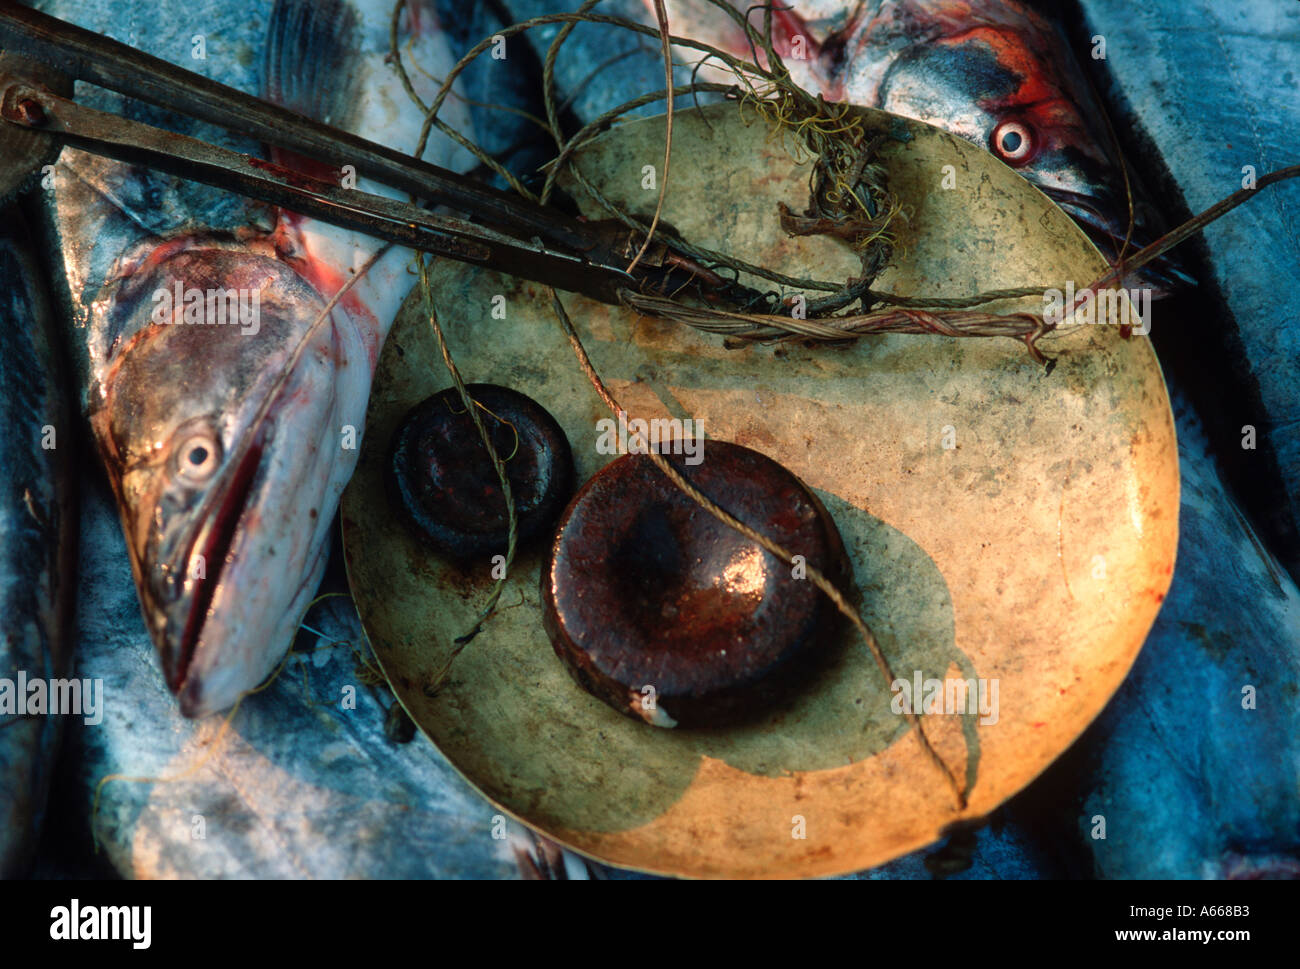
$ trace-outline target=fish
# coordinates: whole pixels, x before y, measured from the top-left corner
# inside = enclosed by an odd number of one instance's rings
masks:
[[[554,81],[561,123],[567,135],[575,134],[578,127],[614,108],[665,88],[663,53],[656,38],[611,25],[599,23],[579,23],[569,34],[555,62]],[[549,48],[563,27],[563,23],[542,24],[516,36],[524,42],[507,41],[507,57],[512,49],[527,57],[532,75],[540,79]],[[558,3],[553,0],[501,0],[511,22],[516,24],[536,17],[577,11],[580,2]],[[591,12],[658,28],[643,0],[603,0]],[[627,118],[652,116],[664,112],[663,100],[630,110]],[[692,66],[680,63],[674,67],[674,85],[689,84],[692,79]],[[718,100],[718,96],[705,93],[692,98],[690,103],[708,104]],[[691,52],[691,60],[698,59],[698,52]]]
[[[24,682],[61,680],[66,676],[73,639],[71,633],[76,547],[76,487],[72,461],[77,443],[51,303],[42,269],[23,214],[15,204],[0,214],[0,414],[0,566],[0,606],[5,622],[0,638],[0,815],[0,878],[13,878],[25,873],[33,858],[44,815],[65,716],[25,712]]]
[[[1268,172],[1300,162],[1300,3],[1190,2],[1131,5],[1113,0],[1080,0],[1084,33],[1106,39],[1106,57],[1092,63],[1103,72],[1101,87],[1121,136],[1131,139],[1130,157],[1147,164],[1143,176],[1186,215],[1201,211]],[[1206,426],[1227,478],[1263,536],[1297,582],[1300,577],[1300,319],[1300,180],[1289,180],[1258,191],[1248,202],[1207,227],[1189,247],[1201,265],[1199,298],[1186,302],[1164,328],[1157,317],[1151,334],[1164,365],[1178,369]],[[1169,18],[1176,18],[1181,29],[1168,30]]]
[[[540,167],[554,155],[553,142],[537,123],[546,116],[536,79],[541,74],[541,66],[524,38],[505,39],[499,60],[493,57],[491,49],[468,63],[458,78],[457,89],[464,97],[479,148],[532,189],[540,185]],[[465,4],[459,0],[436,0],[436,10],[453,57],[459,61],[479,42],[498,35],[507,24],[497,4]],[[509,190],[511,185],[481,164],[471,174],[486,178],[496,189]]]
[[[63,254],[63,297],[82,395],[81,405],[115,494],[143,615],[166,681],[185,717],[198,718],[222,711],[267,677],[284,655],[326,567],[331,523],[357,460],[373,370],[388,331],[413,280],[410,251],[204,186],[68,149],[59,157],[46,207],[51,247]],[[47,11],[197,70],[383,144],[414,150],[423,118],[388,59],[392,4],[384,0],[283,0],[239,5],[72,3],[56,0]],[[452,63],[431,3],[410,2],[398,35],[415,86],[427,103]],[[262,146],[105,92],[85,91],[84,102],[258,155]],[[423,155],[430,162],[461,171],[473,166],[471,154],[436,132]],[[442,118],[472,138],[473,130],[462,102],[452,100]],[[273,160],[318,176],[346,178],[276,152]],[[355,187],[392,197],[399,194],[360,178]],[[356,282],[326,316],[326,304],[356,277]]]
[[[63,255],[63,299],[96,452],[121,447],[133,428],[186,426],[196,407],[219,405],[219,435],[198,442],[224,455],[260,449],[259,462],[242,483],[249,497],[228,502],[236,521],[218,523],[237,542],[241,528],[261,531],[264,544],[292,542],[306,552],[280,556],[280,567],[229,554],[206,614],[234,638],[207,640],[201,687],[190,692],[156,673],[176,644],[161,636],[141,577],[141,547],[182,546],[188,532],[205,527],[189,505],[150,498],[149,488],[122,483],[120,466],[108,461],[81,504],[85,547],[78,579],[77,675],[103,684],[104,718],[97,726],[74,724],[59,780],[65,796],[53,838],[88,857],[93,839],[122,877],[514,878],[537,873],[585,878],[598,869],[511,821],[468,786],[423,736],[399,745],[385,731],[397,704],[362,663],[367,648],[356,612],[345,606],[333,508],[355,458],[337,437],[355,426],[359,446],[371,370],[399,304],[412,283],[409,252],[391,250],[355,285],[312,350],[318,363],[286,374],[286,391],[276,394],[272,381],[343,278],[382,250],[374,241],[202,186],[65,150],[45,205],[51,245]],[[422,118],[409,110],[386,65],[390,4],[247,3],[237,11],[166,0],[148,5],[49,4],[50,12],[176,60],[201,30],[209,58],[186,64],[245,91],[259,92],[394,146],[409,134],[412,149]],[[213,327],[144,324],[138,303],[168,264],[181,267],[196,289],[209,280],[226,288],[266,273],[256,334]],[[400,40],[417,88],[427,102],[450,61],[431,7],[418,2]],[[84,90],[78,99],[257,155],[262,146],[98,91]],[[241,705],[220,743],[223,720],[203,715],[223,709],[278,668],[294,642],[298,648],[281,674]],[[263,619],[223,615],[222,587],[232,596],[264,596]],[[425,158],[464,170],[473,160],[435,135]],[[111,420],[113,396],[136,402],[130,423]],[[324,573],[328,599],[298,629]],[[443,116],[471,136],[473,127],[460,102]],[[273,434],[256,436],[255,406],[275,420]],[[159,779],[152,784],[108,779],[112,774]],[[63,858],[48,858],[44,870],[58,874]],[[395,195],[361,179],[358,188]],[[313,63],[329,69],[299,77]],[[152,537],[141,544],[130,523]]]
[[[1062,30],[1025,4],[1010,0],[813,0],[772,7],[772,45],[799,86],[830,101],[880,109],[934,125],[984,148],[1025,177],[1073,217],[1109,261],[1134,252],[1164,232],[1162,220],[1133,174],[1129,175],[1134,205],[1131,229],[1124,160],[1118,157],[1100,105]],[[556,83],[584,123],[640,93],[663,88],[662,56],[654,39],[609,25],[584,24],[573,33],[577,50],[559,55]],[[706,0],[666,0],[671,34],[710,44],[730,55],[765,65],[766,55],[754,49],[736,20]],[[1155,300],[1195,283],[1174,256],[1165,256],[1124,277],[1124,285],[1150,289]],[[731,85],[736,78],[714,61],[704,60],[699,50],[676,46],[676,84],[699,80]],[[657,29],[653,0],[640,0],[640,10],[625,1],[596,9]],[[745,0],[733,0],[731,6],[761,32],[765,10]],[[511,14],[521,18],[549,10],[540,0],[511,0]],[[589,85],[590,65],[608,60],[610,51],[627,52],[628,58],[609,62],[598,86]],[[547,27],[528,32],[542,56],[559,27]]]
[[[772,7],[772,45],[799,86],[830,101],[880,109],[934,125],[989,150],[1060,205],[1085,231],[1109,261],[1136,251],[1164,232],[1163,218],[1149,202],[1137,175],[1128,172],[1134,207],[1131,228],[1125,160],[1119,157],[1102,108],[1064,32],[1030,7],[1014,0],[815,0]],[[555,78],[560,98],[584,124],[638,95],[663,88],[662,56],[653,38],[610,25],[586,23],[577,27],[557,58]],[[707,0],[666,0],[671,34],[707,43],[737,58],[766,63],[734,18]],[[1164,256],[1124,278],[1124,285],[1149,289],[1155,300],[1195,284],[1176,257]],[[736,77],[697,50],[676,45],[675,82],[734,83]],[[593,10],[657,29],[653,0],[615,0]],[[516,21],[554,11],[545,0],[506,0]],[[538,57],[543,57],[561,26],[549,24],[526,32]],[[764,8],[736,0],[729,5],[761,32],[764,26]],[[663,111],[662,102],[642,108],[641,114]],[[705,94],[688,102],[710,103],[718,96]]]
[[[52,814],[46,840],[60,847],[37,865],[47,875],[77,874],[93,860],[109,869],[96,877],[211,879],[520,879],[523,875],[515,849],[532,844],[531,835],[472,788],[421,733],[405,744],[392,741],[384,728],[394,701],[385,684],[375,683],[365,664],[374,665],[338,561],[327,570],[321,591],[331,596],[312,607],[279,675],[261,692],[242,701],[228,728],[223,717],[192,720],[177,717],[174,697],[156,672],[153,645],[141,624],[129,557],[122,542],[113,492],[101,475],[84,489],[80,512],[84,551],[77,580],[74,675],[102,683],[104,719],[94,726],[70,719],[57,787],[62,801]],[[155,780],[144,782],[108,778],[113,775]]]

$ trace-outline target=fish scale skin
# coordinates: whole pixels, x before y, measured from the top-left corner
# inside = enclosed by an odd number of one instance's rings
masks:
[[[1144,132],[1193,214],[1243,188],[1243,166],[1253,165],[1257,175],[1300,162],[1300,3],[1191,0],[1174,5],[1131,4],[1112,0],[1079,0],[1088,30],[1107,37],[1106,62],[1119,125]],[[1300,179],[1276,184],[1206,228],[1203,235],[1215,287],[1211,331],[1197,337],[1203,352],[1223,360],[1217,380],[1230,388],[1218,397],[1196,397],[1204,418],[1212,424],[1221,447],[1234,449],[1238,475],[1253,486],[1266,476],[1280,480],[1253,509],[1291,575],[1300,581],[1300,282]],[[1239,448],[1245,424],[1255,425],[1261,444],[1253,453]],[[1276,471],[1266,467],[1265,447],[1275,454]]]
[[[69,419],[64,372],[56,345],[45,282],[17,209],[9,209],[0,219],[0,456],[0,617],[0,677],[16,684],[18,673],[45,680],[65,677],[71,646],[69,616],[75,536],[74,481],[70,459],[77,437]],[[0,879],[20,875],[30,860],[45,811],[45,803],[64,717],[48,716],[22,719],[0,712]],[[42,447],[46,426],[53,428],[53,448]]]
[[[461,89],[470,102],[468,106],[478,145],[517,176],[535,182],[539,177],[537,170],[553,156],[553,145],[534,122],[515,112],[523,112],[540,119],[545,117],[541,94],[527,63],[529,52],[521,48],[522,41],[512,49],[508,47],[506,59],[493,59],[490,52],[470,62],[460,76]],[[461,0],[437,0],[437,11],[454,57],[458,60],[479,42],[498,33],[504,23],[494,5],[479,3],[468,6]],[[510,188],[503,179],[494,175],[492,184],[503,190]]]

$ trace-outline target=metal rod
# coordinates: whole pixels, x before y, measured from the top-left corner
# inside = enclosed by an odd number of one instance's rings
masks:
[[[473,223],[437,216],[419,208],[310,177],[194,139],[77,105],[24,74],[0,79],[4,120],[40,131],[85,150],[221,187],[364,233],[618,304],[622,290],[690,292],[707,300],[747,304],[759,295],[745,286],[727,282],[657,238],[631,276],[622,267],[642,245],[643,236],[612,220],[582,221],[319,122],[188,71],[108,38],[6,0],[0,0],[0,49],[74,77],[333,166],[351,165],[358,174],[413,196],[466,214]],[[28,91],[24,98],[10,97],[16,91]]]
[[[25,56],[42,61],[71,76],[252,137],[263,142],[338,166],[353,165],[358,173],[422,199],[461,211],[475,220],[524,239],[540,238],[547,247],[580,252],[591,250],[601,242],[580,221],[561,216],[553,210],[474,181],[466,177],[297,114],[282,107],[188,71],[116,41],[7,0],[0,0],[0,46]]]
[[[350,189],[195,139],[80,105],[36,85],[0,77],[0,118],[48,133],[51,137],[86,151],[209,184],[379,238],[587,295],[602,302],[617,303],[619,289],[636,287],[636,280],[622,271],[500,234],[493,230],[436,214],[405,202]]]

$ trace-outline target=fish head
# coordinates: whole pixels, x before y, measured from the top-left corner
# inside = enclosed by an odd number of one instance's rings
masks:
[[[1038,14],[1019,4],[986,0],[900,0],[857,27],[855,38],[845,41],[842,73],[847,101],[868,104],[931,124],[984,147],[1028,179],[1076,220],[1109,261],[1123,251],[1134,252],[1160,235],[1158,216],[1131,185],[1102,110],[1064,36]],[[1170,259],[1148,265],[1141,273],[1142,283],[1162,294],[1187,279]]]
[[[186,717],[225,710],[270,673],[292,636],[323,571],[330,518],[357,454],[340,437],[338,402],[348,389],[346,330],[329,319],[314,327],[324,308],[318,291],[277,258],[219,249],[185,249],[131,275],[113,301],[115,311],[135,317],[133,336],[115,353],[100,382],[91,422],[116,496],[143,613],[168,684]],[[212,291],[242,301],[239,324],[212,321],[219,301],[205,298]]]

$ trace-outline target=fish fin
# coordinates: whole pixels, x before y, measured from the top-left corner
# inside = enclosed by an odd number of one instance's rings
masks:
[[[408,93],[412,88],[425,105],[433,101],[455,61],[433,6],[425,0],[408,0],[396,31],[396,47],[407,76],[402,77],[392,55],[391,6],[353,0],[276,0],[268,25],[264,55],[262,89],[265,97],[291,110],[357,136],[402,151],[414,151],[424,129],[425,111]],[[473,157],[440,130],[428,134],[423,158],[439,165],[463,171],[473,168]],[[456,87],[438,112],[440,122],[473,140],[473,127],[469,109]],[[326,177],[320,168],[284,152],[272,152],[276,162],[317,177]]]
[[[351,131],[361,77],[346,66],[355,62],[357,51],[354,40],[358,29],[355,7],[343,0],[276,0],[268,26],[263,68],[263,91],[266,98],[300,114]]]

